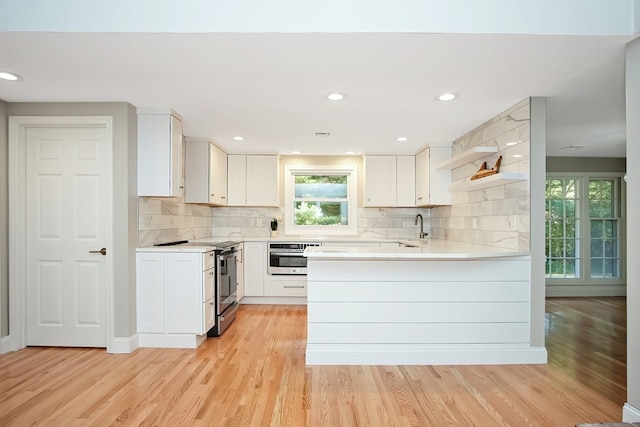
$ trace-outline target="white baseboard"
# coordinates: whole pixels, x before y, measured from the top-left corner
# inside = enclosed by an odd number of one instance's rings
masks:
[[[9,353],[7,352],[13,351],[12,345],[11,338],[10,336],[6,336],[1,338],[0,339],[0,354]]]
[[[627,403],[625,403],[623,407],[623,422],[640,422],[640,409],[634,407]]]
[[[207,339],[207,335],[183,334],[139,334],[139,347],[164,348],[196,348]]]
[[[378,349],[374,350],[368,349],[361,350],[336,348],[332,349],[314,349],[312,344],[308,344],[306,354],[306,365],[476,365],[499,364],[547,364],[547,349],[543,347],[517,349],[513,348],[501,349],[486,349],[466,350],[452,349],[430,350],[406,350],[396,349],[392,350]]]
[[[139,347],[139,339],[137,333],[132,336],[127,338],[114,338],[111,344],[107,349],[109,353],[116,354],[122,354],[131,353]]]

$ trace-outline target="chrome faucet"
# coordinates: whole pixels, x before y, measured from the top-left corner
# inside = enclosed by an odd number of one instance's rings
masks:
[[[418,223],[418,218],[420,221],[420,230],[419,237],[420,239],[424,239],[425,238],[427,234],[423,231],[423,218],[421,214],[417,214],[415,218],[414,224],[417,225]]]

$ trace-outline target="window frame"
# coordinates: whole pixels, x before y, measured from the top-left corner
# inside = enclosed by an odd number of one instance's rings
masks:
[[[285,205],[284,209],[285,213],[285,235],[313,235],[317,236],[326,235],[357,235],[358,229],[357,223],[358,221],[357,213],[358,207],[358,188],[357,165],[286,165],[284,175],[285,198],[284,201]],[[297,225],[294,223],[295,215],[294,205],[295,197],[295,175],[347,175],[347,187],[348,225]]]
[[[623,179],[624,173],[610,172],[595,172],[591,173],[579,172],[555,172],[546,174],[545,181],[555,179],[576,179],[578,186],[578,205],[575,210],[579,213],[579,225],[577,229],[577,237],[580,241],[579,250],[580,278],[553,278],[545,277],[546,285],[565,285],[570,286],[593,285],[624,285],[626,281],[626,230],[625,213],[626,187]],[[616,180],[618,217],[614,217],[618,220],[619,251],[618,255],[619,261],[619,276],[615,278],[591,277],[591,220],[596,218],[591,218],[589,210],[589,180],[605,180],[607,179]]]

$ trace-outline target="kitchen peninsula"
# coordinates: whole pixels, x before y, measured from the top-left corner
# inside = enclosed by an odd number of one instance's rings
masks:
[[[546,348],[530,345],[530,307],[531,297],[530,252],[438,240],[421,242],[403,242],[414,247],[336,247],[326,246],[306,249],[305,254],[308,259],[308,330],[306,360],[307,365],[366,364],[372,365],[443,364],[491,364],[546,363]]]

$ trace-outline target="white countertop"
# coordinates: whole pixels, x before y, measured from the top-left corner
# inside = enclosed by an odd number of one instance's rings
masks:
[[[357,259],[422,260],[472,259],[525,256],[531,255],[529,251],[514,250],[443,240],[408,240],[398,239],[399,243],[416,245],[416,247],[325,247],[310,247],[305,250],[304,255],[310,259]]]

